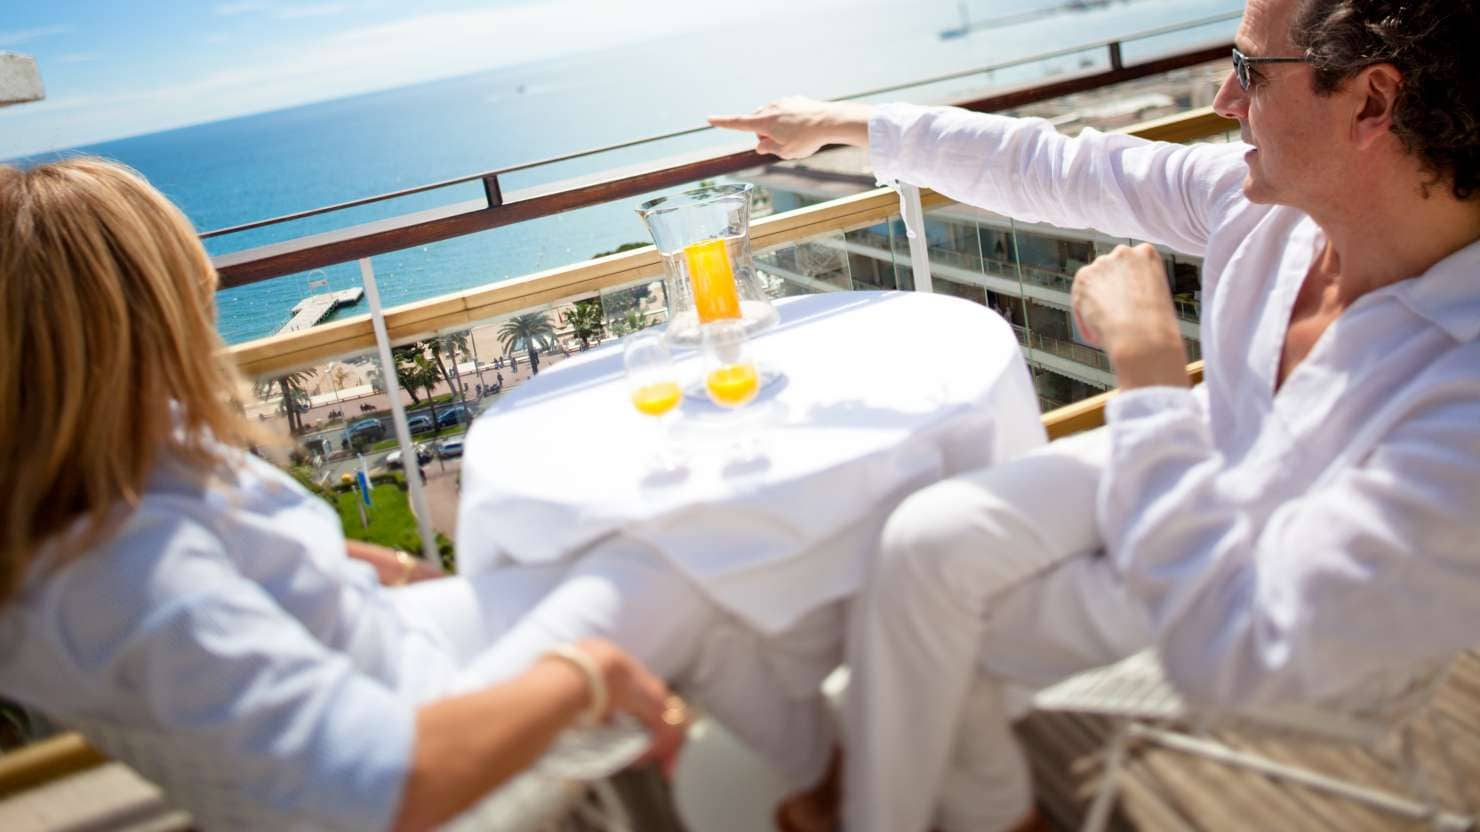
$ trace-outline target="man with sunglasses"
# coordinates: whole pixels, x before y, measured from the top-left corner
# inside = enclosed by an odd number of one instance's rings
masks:
[[[848,831],[1004,830],[1031,818],[1031,788],[1000,690],[1011,681],[1036,687],[1155,645],[1174,684],[1194,700],[1241,708],[1305,700],[1360,705],[1474,643],[1480,610],[1480,77],[1476,4],[1420,0],[1250,0],[1235,40],[1234,69],[1216,96],[1215,110],[1239,122],[1243,144],[1181,146],[1094,132],[1066,139],[1045,122],[903,105],[871,107],[790,99],[713,124],[756,132],[760,151],[797,159],[831,142],[866,146],[879,179],[913,183],[1009,216],[1154,242],[1204,258],[1202,337],[1207,383],[1191,390],[1161,259],[1149,245],[1119,248],[1078,272],[1071,297],[1081,329],[1109,355],[1121,392],[1108,406],[1106,429],[1056,442],[1019,460],[932,486],[904,502],[885,530],[882,559],[856,606],[847,637],[851,677],[842,815]],[[831,828],[833,811],[824,788],[793,800],[791,828]]]

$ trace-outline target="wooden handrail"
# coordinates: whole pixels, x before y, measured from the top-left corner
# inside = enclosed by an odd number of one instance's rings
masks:
[[[107,762],[107,757],[95,749],[76,733],[67,733],[0,755],[0,798],[62,778]]]
[[[464,328],[490,318],[558,302],[567,302],[597,294],[601,290],[661,276],[663,264],[653,246],[564,266],[494,284],[402,305],[386,312],[387,333],[394,343],[426,337],[428,333]],[[280,373],[374,347],[374,333],[368,315],[361,315],[295,332],[281,334],[237,345],[229,349],[243,372],[253,377]],[[898,194],[891,188],[883,188],[756,220],[751,227],[752,245],[759,249],[789,243],[826,233],[873,225],[899,213]],[[948,199],[932,193],[922,199],[927,209],[949,203]]]
[[[1043,415],[1043,424],[1051,440],[1100,427],[1105,423],[1105,411],[1107,403],[1118,391],[1112,390],[1054,410]],[[1203,362],[1200,360],[1187,365],[1187,371],[1190,383],[1195,385],[1201,382],[1203,377]]]

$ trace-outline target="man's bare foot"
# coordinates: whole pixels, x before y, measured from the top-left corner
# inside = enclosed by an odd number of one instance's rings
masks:
[[[779,832],[833,832],[837,828],[840,801],[841,751],[835,749],[828,768],[819,782],[809,790],[789,796],[778,805],[775,818]]]

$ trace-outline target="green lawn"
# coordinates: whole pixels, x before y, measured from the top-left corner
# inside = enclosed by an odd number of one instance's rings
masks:
[[[417,434],[412,437],[413,444],[429,439],[465,433],[467,425],[459,425],[441,429],[435,432]],[[393,436],[372,444],[366,448],[366,453],[382,450],[396,448],[399,443],[397,438]]]
[[[336,506],[347,538],[375,543],[411,552],[420,552],[421,545],[415,519],[410,509],[407,492],[396,485],[387,483],[372,486],[372,506],[365,508],[369,527],[362,526],[356,504],[359,499],[359,492],[353,491],[334,495]],[[451,552],[451,542],[439,533],[437,537],[438,546],[445,556]]]

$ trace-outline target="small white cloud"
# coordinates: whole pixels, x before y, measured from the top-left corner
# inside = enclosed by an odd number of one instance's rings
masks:
[[[285,20],[336,15],[349,11],[350,5],[346,3],[321,3],[309,5],[295,5],[278,10],[275,15],[279,19]]]
[[[52,25],[25,29],[5,31],[0,30],[0,46],[12,46],[36,39],[71,32],[71,27],[63,25]]]
[[[269,9],[270,4],[261,0],[238,0],[234,2],[220,3],[213,7],[214,14],[221,16],[234,16],[262,11]]]
[[[63,54],[52,60],[53,63],[60,64],[78,64],[92,62],[101,58],[100,53],[90,52],[80,52],[78,53],[69,53]]]

